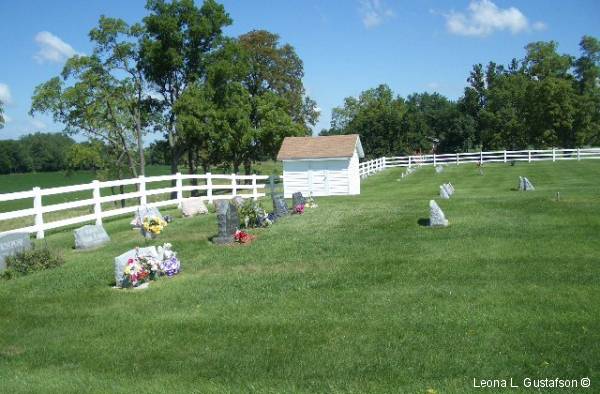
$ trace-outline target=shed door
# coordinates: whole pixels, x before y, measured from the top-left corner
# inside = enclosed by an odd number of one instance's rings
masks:
[[[308,180],[310,192],[315,196],[341,195],[348,194],[348,174],[347,170],[348,160],[322,160],[318,161],[310,161],[308,166],[309,172]]]

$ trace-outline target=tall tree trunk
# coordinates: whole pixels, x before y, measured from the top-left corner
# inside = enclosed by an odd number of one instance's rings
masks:
[[[189,173],[192,174],[196,174],[197,172],[196,162],[195,157],[194,150],[191,146],[188,150],[188,165]],[[191,195],[192,197],[196,197],[200,195],[198,190],[192,190]],[[194,187],[198,185],[198,181],[197,179],[193,179],[192,178],[191,183]]]
[[[252,164],[250,160],[249,159],[245,159],[247,160],[244,160],[244,169],[245,175],[252,175]],[[252,183],[251,180],[246,180],[245,182],[246,184],[250,184]]]

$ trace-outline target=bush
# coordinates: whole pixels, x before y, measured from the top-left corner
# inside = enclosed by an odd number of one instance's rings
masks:
[[[34,272],[57,267],[64,263],[64,259],[62,255],[51,251],[47,248],[41,249],[34,249],[21,252],[6,258],[6,265],[7,269],[1,274],[3,278],[8,279],[29,274]]]

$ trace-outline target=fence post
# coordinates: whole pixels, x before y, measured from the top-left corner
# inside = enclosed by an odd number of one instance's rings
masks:
[[[237,186],[236,179],[236,175],[235,173],[231,175],[232,194],[232,197],[235,197],[237,194]]]
[[[481,150],[480,151],[480,164],[483,164],[483,154]]]
[[[408,167],[411,168],[411,157],[409,154],[408,161]]]
[[[580,158],[580,148],[577,148],[577,159],[579,162]]]
[[[207,174],[206,172],[206,177],[207,195],[207,199],[209,203],[212,203],[213,201],[212,179],[212,176],[210,172],[208,172]]]
[[[253,200],[257,200],[258,198],[257,181],[256,177],[258,176],[255,174],[254,174],[252,176],[252,188]]]
[[[37,234],[36,235],[36,239],[44,239],[44,233],[43,224],[44,226],[42,207],[42,201],[41,190],[38,186],[33,188],[34,195],[33,206],[35,213],[35,225]]]
[[[176,174],[176,190],[177,196],[178,208],[182,208],[183,192],[183,188],[182,175],[179,171]]]
[[[140,175],[138,178],[139,183],[139,187],[138,190],[140,194],[140,197],[139,202],[140,206],[146,206],[147,204],[146,188],[145,177],[144,175]]]
[[[456,154],[456,165],[458,166],[460,162],[459,157],[460,157],[458,151]]]
[[[100,183],[98,180],[94,180],[93,182],[92,180],[93,188],[94,209],[94,213],[96,220],[96,225],[102,225],[102,213],[100,195]]]
[[[508,151],[504,150],[504,163],[508,162],[507,161],[507,152]]]
[[[555,153],[556,149],[554,147],[552,150],[552,161],[555,162],[556,160],[556,151]]]
[[[382,168],[383,170],[386,169],[387,166],[386,159],[385,155],[382,159]]]
[[[436,166],[436,156],[434,152],[433,155],[433,166]]]
[[[531,150],[528,150],[528,161],[530,164],[531,160]]]

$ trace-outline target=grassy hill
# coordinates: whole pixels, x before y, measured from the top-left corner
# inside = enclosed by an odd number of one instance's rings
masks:
[[[68,262],[63,267],[0,283],[0,391],[15,393],[44,392],[270,392],[439,392],[476,392],[472,379],[513,379],[520,384],[523,378],[590,378],[594,387],[600,382],[600,241],[600,161],[569,162],[487,166],[482,177],[473,165],[449,166],[441,175],[426,167],[399,182],[400,169],[388,170],[363,181],[361,196],[318,198],[319,207],[303,215],[286,218],[269,229],[255,230],[258,239],[251,246],[221,247],[210,244],[208,238],[216,233],[215,214],[189,219],[177,218],[156,242],[172,242],[185,270],[176,278],[159,280],[144,291],[114,290],[113,258],[144,241],[128,224],[129,219],[114,220],[104,224],[113,242],[100,249],[88,252],[72,251],[73,237],[70,230],[49,235],[47,245],[63,252]],[[435,197],[451,223],[448,228],[432,229],[418,224],[428,217],[428,201]],[[438,185],[451,180],[457,191],[451,200],[437,200]],[[527,176],[538,189],[534,192],[515,192],[519,175]]]

